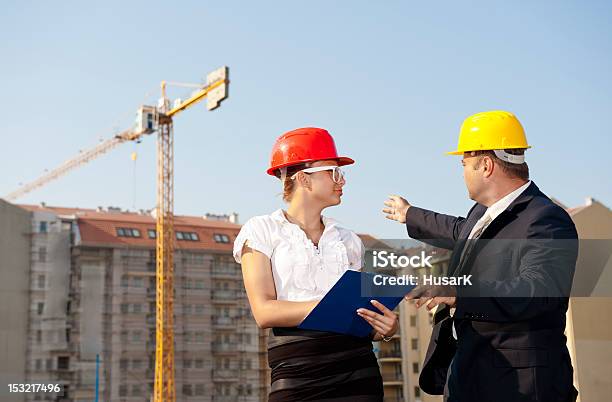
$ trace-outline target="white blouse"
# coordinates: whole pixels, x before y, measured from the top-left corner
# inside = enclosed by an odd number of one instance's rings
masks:
[[[342,227],[333,219],[323,217],[324,230],[317,248],[299,226],[288,221],[281,208],[271,214],[253,217],[243,225],[234,243],[233,254],[236,262],[240,263],[243,246],[247,240],[250,248],[261,252],[270,258],[277,299],[292,301],[307,301],[321,299],[331,288],[347,269],[358,271],[362,268],[365,250],[361,239],[353,232]]]

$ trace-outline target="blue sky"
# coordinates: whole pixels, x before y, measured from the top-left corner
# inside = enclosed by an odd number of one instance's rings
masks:
[[[462,119],[476,112],[495,109],[511,110],[521,119],[533,148],[527,154],[533,178],[544,192],[573,207],[590,195],[612,207],[611,164],[612,64],[611,1],[490,1],[457,2],[367,1],[251,2],[224,1],[164,2],[14,2],[4,5],[0,18],[3,89],[1,130],[0,191],[4,195],[71,157],[132,124],[135,112],[141,102],[155,103],[161,79],[197,83],[210,71],[224,64],[231,68],[231,96],[218,111],[208,112],[202,104],[175,118],[175,213],[197,215],[238,211],[242,220],[282,207],[279,182],[264,174],[273,142],[280,133],[302,126],[324,126],[334,135],[339,151],[358,161],[349,168],[343,204],[326,212],[350,228],[382,237],[404,237],[404,228],[382,218],[381,206],[388,193],[400,193],[415,205],[453,214],[465,214],[471,205],[464,188],[459,158],[443,155],[455,147]],[[18,201],[24,203],[87,207],[108,206],[151,208],[155,205],[155,137],[148,137],[140,144],[126,144]],[[129,157],[136,150],[136,164]]]

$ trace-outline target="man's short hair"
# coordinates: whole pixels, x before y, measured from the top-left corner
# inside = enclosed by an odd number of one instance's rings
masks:
[[[498,158],[492,150],[486,150],[484,151],[474,151],[473,154],[478,157],[475,168],[479,167],[484,156],[489,156],[508,176],[525,180],[529,180],[529,168],[526,162],[519,164],[511,163]],[[525,149],[521,148],[522,149],[505,149],[504,152],[515,155],[524,155]]]

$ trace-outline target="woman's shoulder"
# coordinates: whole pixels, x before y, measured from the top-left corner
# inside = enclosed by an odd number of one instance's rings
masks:
[[[254,216],[250,218],[243,224],[242,228],[248,228],[252,230],[270,230],[279,225],[279,213],[283,213],[280,209],[269,214],[260,215]]]
[[[271,256],[275,242],[275,236],[272,234],[276,232],[277,223],[277,219],[275,215],[277,211],[270,214],[254,216],[247,220],[242,226],[234,242],[234,256],[237,262],[240,262],[243,247],[248,241],[248,246],[263,253],[269,257]]]

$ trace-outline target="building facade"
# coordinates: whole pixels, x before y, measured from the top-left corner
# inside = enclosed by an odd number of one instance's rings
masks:
[[[25,394],[11,394],[7,392],[7,384],[14,384],[23,383],[26,373],[28,345],[28,333],[30,310],[30,262],[31,242],[30,233],[31,218],[28,212],[0,199],[0,346],[0,378],[2,385],[0,392],[0,401],[20,402],[25,400]]]
[[[585,276],[596,280],[587,291],[593,288],[589,296],[582,292],[571,298],[567,315],[566,334],[568,338],[568,345],[574,369],[574,383],[579,392],[578,401],[587,402],[602,402],[609,401],[612,394],[612,377],[610,373],[612,358],[612,323],[609,318],[612,307],[612,261],[610,254],[612,243],[612,211],[600,202],[588,197],[584,205],[567,209],[576,226],[580,240],[580,249],[574,282],[575,286],[581,287],[584,283],[582,274],[602,267],[601,272],[594,277]]]
[[[29,223],[25,231],[29,233],[29,264],[23,263],[27,279],[29,312],[22,316],[27,318],[27,347],[23,348],[25,371],[22,378],[29,382],[58,382],[64,384],[66,401],[94,401],[97,379],[100,401],[148,401],[153,390],[155,347],[155,220],[149,213],[127,213],[114,209],[97,210],[20,206]],[[264,401],[267,394],[267,364],[265,360],[265,335],[252,318],[242,283],[241,267],[234,262],[231,253],[233,240],[240,228],[238,224],[212,217],[177,217],[175,221],[176,240],[175,265],[175,378],[177,401]],[[51,400],[51,395],[25,394],[25,400]],[[19,337],[10,336],[11,345]]]
[[[22,306],[23,314],[5,312],[4,316],[23,321],[20,325],[11,325],[5,334],[9,344],[19,346],[18,338],[23,340],[23,345],[15,348],[15,364],[6,365],[6,372],[15,375],[16,382],[60,383],[64,385],[63,401],[90,401],[95,399],[96,381],[100,400],[117,401],[148,401],[153,388],[155,348],[155,219],[148,212],[127,213],[115,208],[97,210],[26,205],[16,206],[4,203],[3,227],[11,230],[3,239],[3,251],[12,256],[11,269],[4,270],[6,288],[21,289],[4,305]],[[240,228],[236,216],[221,217],[208,214],[204,217],[176,217],[175,290],[175,374],[177,401],[266,401],[269,390],[270,372],[266,360],[267,330],[259,329],[252,317],[244,289],[240,267],[231,256],[233,241]],[[376,342],[374,346],[383,378],[386,401],[412,401],[429,400],[418,390],[418,372],[431,330],[429,313],[402,302],[396,310],[400,317],[400,329],[390,342]],[[360,235],[367,249],[389,248],[386,244],[366,235]],[[57,400],[52,395],[40,394],[21,394],[23,400]],[[7,272],[19,273],[19,279],[8,280]]]

